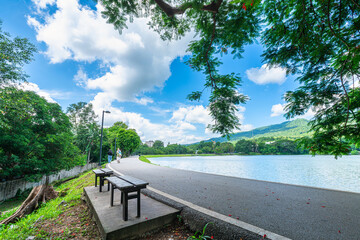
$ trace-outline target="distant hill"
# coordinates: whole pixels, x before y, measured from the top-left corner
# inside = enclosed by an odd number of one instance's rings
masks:
[[[297,120],[283,122],[283,123],[271,125],[254,129],[250,131],[242,132],[235,133],[230,136],[230,141],[236,141],[240,139],[247,139],[254,138],[269,137],[280,138],[296,139],[302,137],[312,135],[309,132],[310,128],[308,125],[308,120],[304,119],[295,119]],[[220,138],[212,138],[204,142],[212,141],[221,142],[226,142],[228,139],[219,137]]]

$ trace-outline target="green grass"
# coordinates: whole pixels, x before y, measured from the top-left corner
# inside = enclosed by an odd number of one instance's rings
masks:
[[[35,211],[32,214],[28,215],[17,222],[6,226],[0,224],[0,239],[25,239],[29,236],[35,236],[38,234],[33,227],[33,226],[39,218],[48,219],[53,219],[57,217],[69,207],[79,204],[81,200],[80,200],[84,187],[93,185],[93,176],[92,171],[89,171],[70,181],[66,182],[55,188],[56,191],[63,192],[61,191],[68,193],[63,197],[59,197],[43,204]],[[14,212],[16,211],[16,207],[8,212],[5,213],[0,216],[0,221],[10,216]],[[60,206],[59,208],[59,204],[63,201],[67,202],[67,207]]]
[[[139,159],[144,162],[149,163],[151,163],[150,159],[149,161],[145,156],[140,156]]]

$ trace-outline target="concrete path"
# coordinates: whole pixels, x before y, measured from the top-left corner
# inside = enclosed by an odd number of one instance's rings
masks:
[[[199,206],[233,218],[272,232],[291,239],[360,239],[360,194],[284,184],[253,180],[187,171],[158,166],[142,162],[136,157],[122,159],[120,164],[114,161],[109,165],[114,169],[124,174],[129,175],[148,181],[151,187]]]

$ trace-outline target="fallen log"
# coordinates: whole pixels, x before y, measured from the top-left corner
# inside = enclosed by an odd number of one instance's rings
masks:
[[[44,185],[41,185],[33,188],[29,195],[18,209],[9,217],[1,221],[0,220],[0,224],[8,224],[16,222],[19,219],[31,213],[39,206],[39,202],[41,202],[45,203],[45,202],[55,198],[58,196],[58,192],[55,191],[51,185],[48,185],[48,178],[46,182]]]

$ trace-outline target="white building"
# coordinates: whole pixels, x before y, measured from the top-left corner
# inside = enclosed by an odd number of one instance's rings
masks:
[[[143,144],[145,144],[149,147],[153,147],[154,141],[152,140],[148,141],[147,141]]]

